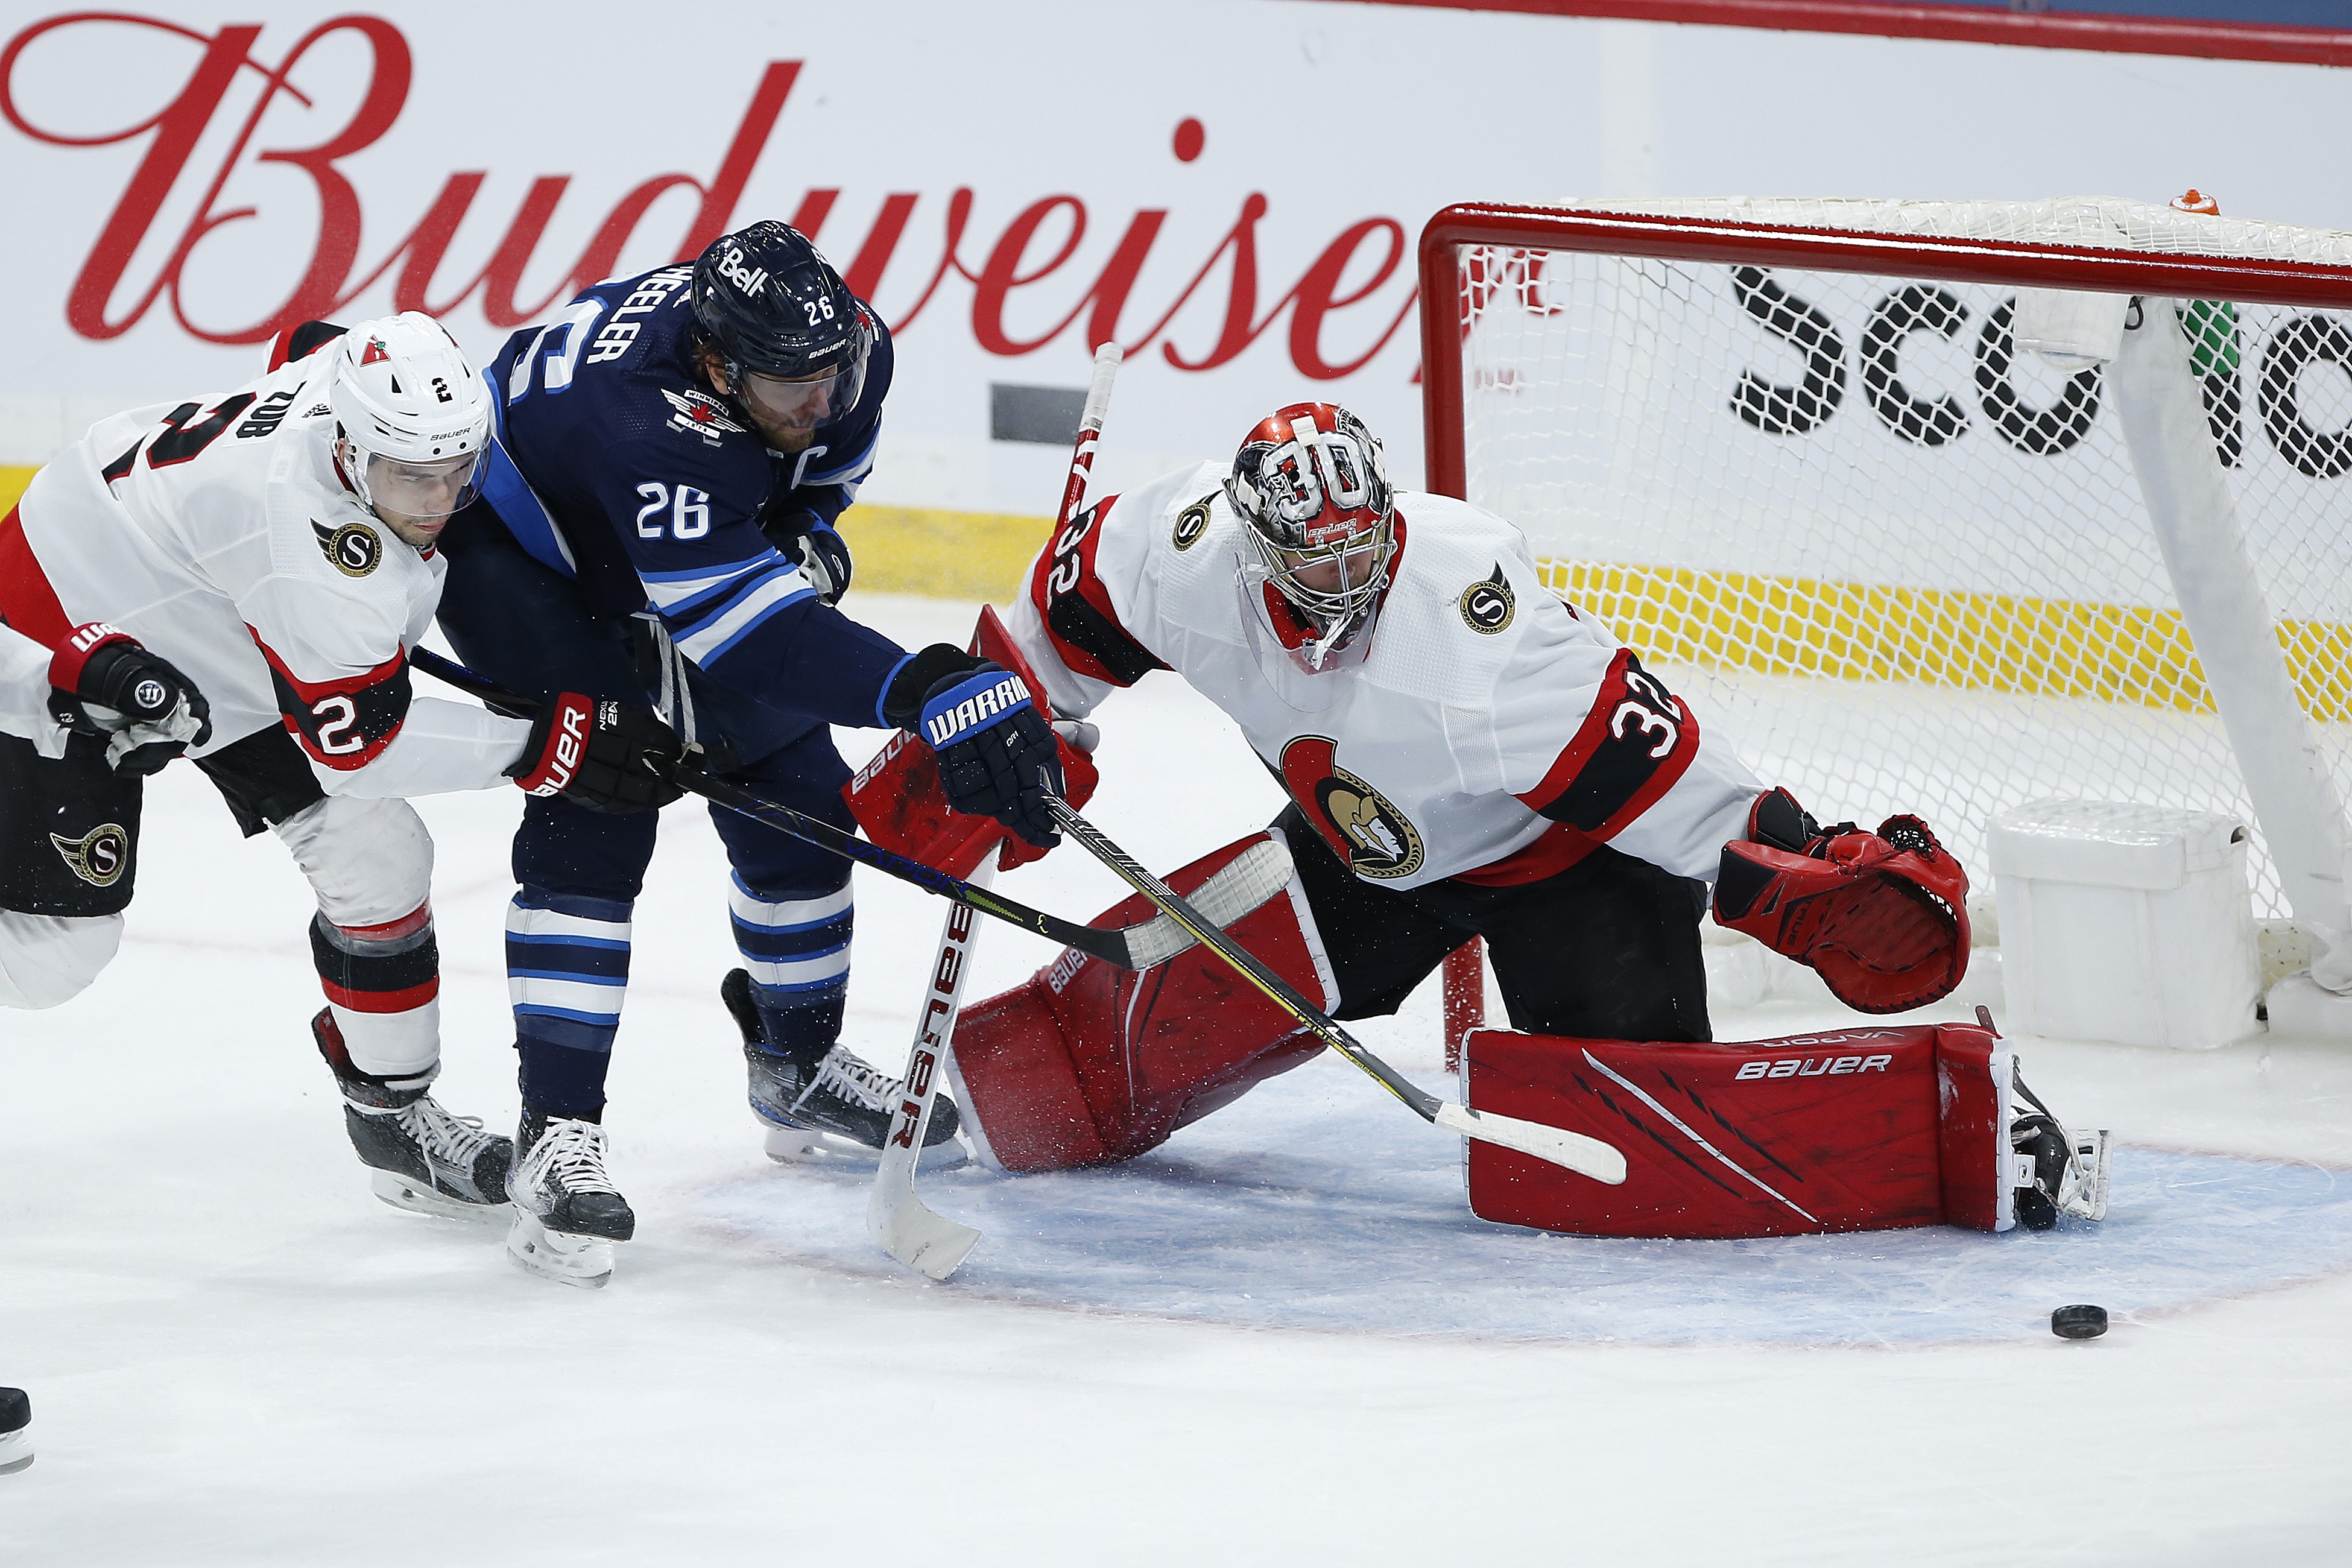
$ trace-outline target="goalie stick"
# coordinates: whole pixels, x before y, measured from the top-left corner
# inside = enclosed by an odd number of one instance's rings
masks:
[[[950,909],[902,1082],[906,1085],[879,1161],[866,1215],[869,1233],[895,1259],[938,1281],[949,1277],[982,1238],[982,1232],[941,1216],[924,1205],[914,1191],[916,1165],[957,1017],[977,924],[963,908]],[[1114,342],[1098,347],[1055,529],[1057,536],[1081,508],[1121,353]],[[992,871],[984,860],[974,877],[983,882]],[[1157,920],[1138,930],[1149,931]]]
[[[1433,1126],[1542,1159],[1610,1185],[1626,1180],[1627,1163],[1621,1151],[1604,1142],[1564,1130],[1444,1101],[1412,1084],[1207,919],[1205,915],[1144,868],[1065,802],[1049,794],[1046,805],[1057,826],[1150,901],[1178,922],[1293,1017]]]
[[[1189,946],[1192,938],[1174,923],[1159,919],[1127,929],[1097,929],[1047,914],[876,845],[819,819],[759,795],[695,767],[679,767],[671,780],[683,789],[826,850],[1052,941],[1131,970],[1149,968]],[[524,715],[537,710],[539,700],[515,693],[427,647],[410,649],[411,665],[498,708]]]

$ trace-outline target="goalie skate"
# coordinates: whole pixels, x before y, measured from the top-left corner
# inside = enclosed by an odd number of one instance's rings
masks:
[[[2091,1221],[2104,1219],[2107,1205],[2110,1162],[2110,1133],[2104,1129],[2084,1134],[2071,1131],[2054,1117],[2019,1076],[2012,1077],[2013,1092],[2030,1110],[2021,1111],[2011,1123],[2011,1144],[2021,1162],[2015,1212],[2020,1225],[2030,1230],[2046,1230],[2053,1227],[2061,1212]]]
[[[870,1169],[887,1137],[905,1085],[836,1044],[814,1068],[766,1049],[747,971],[731,971],[722,983],[721,996],[742,1035],[748,1071],[750,1105],[764,1134],[764,1152],[779,1163],[849,1163]],[[948,1169],[964,1163],[969,1155],[957,1136],[961,1118],[952,1100],[936,1096],[917,1170]]]

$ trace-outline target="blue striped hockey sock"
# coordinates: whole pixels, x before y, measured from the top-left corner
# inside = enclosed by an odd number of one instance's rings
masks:
[[[848,975],[854,910],[851,888],[812,898],[766,899],[752,891],[738,874],[731,878],[730,905],[735,939],[752,983],[751,990],[768,1047],[776,1053],[812,1066],[831,1049],[841,1029]]]
[[[631,903],[554,893],[527,886],[519,890],[508,911],[506,946],[509,989],[517,1032],[521,1094],[524,1105],[565,1117],[598,1121],[604,1101],[604,1086],[625,993],[631,948]]]

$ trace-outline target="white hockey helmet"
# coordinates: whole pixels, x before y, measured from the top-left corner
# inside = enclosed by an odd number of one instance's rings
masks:
[[[489,441],[490,412],[487,387],[446,330],[421,311],[359,322],[345,332],[337,346],[328,399],[340,426],[345,477],[365,503],[381,512],[418,520],[446,518],[478,496]]]

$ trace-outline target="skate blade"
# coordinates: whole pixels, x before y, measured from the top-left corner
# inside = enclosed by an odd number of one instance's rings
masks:
[[[377,1199],[401,1211],[435,1217],[477,1223],[488,1223],[506,1219],[509,1205],[503,1202],[494,1205],[468,1203],[394,1172],[372,1171],[371,1188]]]
[[[509,1258],[525,1270],[546,1279],[583,1289],[601,1289],[609,1283],[613,1273],[613,1243],[606,1239],[549,1231],[533,1214],[516,1206],[505,1247]]]
[[[28,1428],[21,1428],[16,1431],[0,1436],[0,1475],[13,1474],[30,1466],[35,1458]]]
[[[873,1168],[879,1161],[879,1151],[839,1135],[810,1130],[777,1126],[761,1121],[766,1157],[780,1163]],[[957,1137],[924,1149],[917,1159],[917,1171],[926,1173],[955,1169],[968,1163],[971,1155]]]

